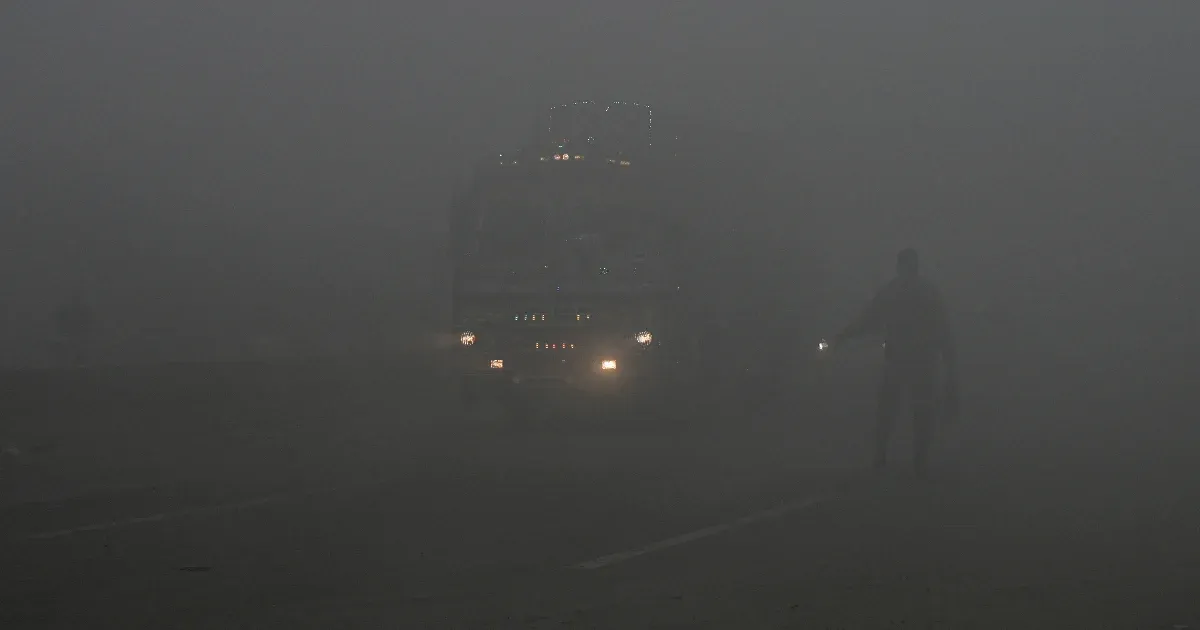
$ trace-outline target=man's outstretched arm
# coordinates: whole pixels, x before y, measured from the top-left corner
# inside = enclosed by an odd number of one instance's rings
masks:
[[[876,330],[880,327],[883,309],[883,292],[877,293],[863,311],[841,330],[834,338],[835,343],[843,342]]]

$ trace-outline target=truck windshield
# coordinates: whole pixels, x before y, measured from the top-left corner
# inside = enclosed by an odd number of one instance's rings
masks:
[[[563,250],[600,255],[650,248],[661,232],[651,213],[628,204],[602,203],[584,195],[546,199],[530,194],[523,198],[510,196],[489,206],[477,227],[478,250],[484,258],[521,258],[550,250]]]

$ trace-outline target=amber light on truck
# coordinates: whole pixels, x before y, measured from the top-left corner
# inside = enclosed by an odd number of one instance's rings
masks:
[[[504,365],[503,360],[499,359],[494,359],[490,361],[490,369],[503,369]]]

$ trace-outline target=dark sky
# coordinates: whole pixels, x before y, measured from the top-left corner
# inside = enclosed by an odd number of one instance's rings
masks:
[[[764,203],[779,205],[782,225],[818,231],[836,281],[866,290],[887,270],[896,247],[914,243],[968,311],[1023,296],[1027,307],[1061,301],[1060,316],[1077,318],[1106,304],[1150,328],[1194,322],[1195,304],[1167,296],[1195,285],[1200,185],[1200,81],[1200,6],[1187,0],[1139,3],[1120,0],[969,2],[813,1],[767,2],[465,2],[419,3],[311,0],[169,3],[140,0],[11,0],[0,7],[0,199],[6,346],[45,332],[45,314],[62,296],[82,286],[126,339],[152,328],[252,327],[316,305],[335,293],[350,319],[407,308],[423,285],[431,232],[439,231],[447,199],[477,157],[523,140],[542,105],[574,98],[637,99],[707,123],[758,132],[772,145],[746,160],[762,160],[782,176],[764,190]],[[215,303],[222,315],[195,315]]]

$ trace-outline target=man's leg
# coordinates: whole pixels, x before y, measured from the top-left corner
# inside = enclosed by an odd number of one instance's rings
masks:
[[[890,437],[897,409],[903,393],[903,376],[893,365],[887,364],[884,369],[877,402],[877,409],[875,443],[873,466],[876,470],[882,469],[886,464],[887,454]]]
[[[909,392],[913,418],[914,454],[914,470],[919,477],[927,476],[930,452],[934,434],[935,402],[934,390],[935,372],[932,366],[917,365],[910,368],[909,381]]]

